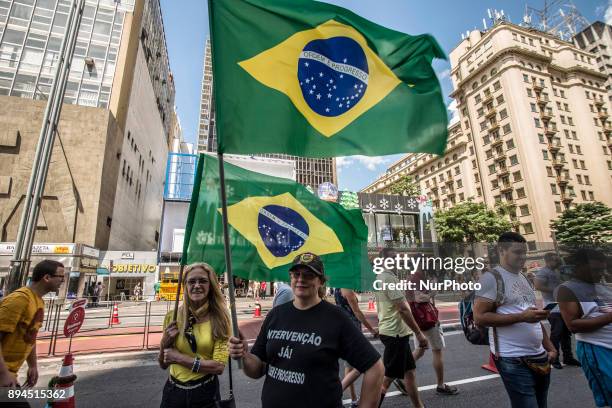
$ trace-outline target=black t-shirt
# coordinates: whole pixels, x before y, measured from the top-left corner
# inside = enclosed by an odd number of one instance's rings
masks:
[[[262,393],[262,407],[267,408],[284,408],[288,406],[296,408],[333,408],[342,407],[342,390],[339,375],[339,357],[361,372],[365,372],[378,361],[380,355],[340,308],[327,302],[323,301],[307,310],[300,310],[294,307],[293,302],[288,302],[273,309],[267,316],[251,352],[268,365]]]

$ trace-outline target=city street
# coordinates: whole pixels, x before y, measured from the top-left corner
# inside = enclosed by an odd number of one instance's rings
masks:
[[[158,407],[167,373],[157,367],[157,351],[147,352],[75,357],[75,372],[79,378],[75,386],[77,406],[91,408],[124,407]],[[427,353],[417,364],[417,375],[422,397],[427,407],[442,407],[465,408],[491,407],[502,408],[510,406],[500,378],[479,366],[486,361],[486,347],[470,345],[459,330],[446,334],[447,350],[445,357],[446,369],[446,382],[457,385],[461,394],[454,396],[440,396],[435,393],[435,377],[431,364],[431,353]],[[553,370],[549,398],[549,407],[570,406],[574,408],[588,408],[593,406],[591,393],[580,368],[567,367],[562,370]],[[258,407],[263,379],[253,380],[245,377],[240,370],[234,369],[234,383],[237,406],[241,408]],[[38,385],[45,384],[57,371],[60,359],[40,363],[41,377]],[[405,407],[410,405],[407,397],[399,395],[393,387],[382,407]],[[227,393],[227,374],[221,378],[222,392]],[[376,340],[372,342],[378,351],[382,352],[381,342]],[[43,403],[33,403],[32,407],[42,407]]]

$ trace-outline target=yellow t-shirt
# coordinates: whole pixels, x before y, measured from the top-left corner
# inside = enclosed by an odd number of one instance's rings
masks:
[[[203,360],[213,360],[223,364],[227,364],[229,354],[228,350],[227,339],[223,340],[214,340],[212,336],[212,330],[211,321],[200,323],[196,323],[193,328],[193,332],[197,342],[197,354]],[[206,375],[202,373],[193,373],[191,369],[178,364],[170,364],[170,374],[176,379],[182,382],[196,380]],[[176,339],[174,347],[180,352],[195,358],[195,353],[193,353],[190,346],[182,332],[180,332]],[[172,320],[173,311],[170,311],[165,317],[163,326],[164,330]]]
[[[1,344],[3,357],[8,369],[11,373],[16,374],[30,353],[35,343],[38,331],[42,325],[44,314],[44,301],[29,288],[23,287],[6,296],[0,303],[0,332],[4,332]]]
[[[413,333],[403,320],[399,312],[393,303],[400,300],[406,300],[403,291],[397,290],[387,290],[375,291],[377,297],[379,326],[379,334],[394,337],[396,336],[403,337]],[[399,283],[398,279],[394,274],[389,271],[385,271],[377,276],[384,284],[395,283]]]

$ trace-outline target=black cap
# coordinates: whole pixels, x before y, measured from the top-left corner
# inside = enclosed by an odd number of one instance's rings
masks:
[[[297,266],[304,266],[310,269],[316,274],[320,276],[324,276],[324,267],[320,257],[310,252],[306,252],[297,256],[293,261],[291,267],[289,271],[295,270]]]

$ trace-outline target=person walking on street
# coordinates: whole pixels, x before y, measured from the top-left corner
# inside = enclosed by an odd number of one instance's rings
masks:
[[[172,321],[173,311],[168,312],[164,319],[163,332],[158,360],[161,369],[170,368],[169,377],[164,386],[160,408],[190,408],[213,407],[216,401],[220,401],[220,395],[218,375],[222,374],[228,359],[227,343],[230,331],[230,320],[217,277],[211,266],[205,263],[197,263],[186,266],[182,283],[185,302],[178,308],[177,321]]]
[[[38,375],[36,345],[36,338],[44,318],[44,302],[42,298],[47,293],[58,290],[64,281],[64,267],[62,263],[51,260],[43,260],[34,267],[31,277],[31,284],[16,290],[4,298],[0,304],[0,387],[20,387],[17,376],[19,370],[26,360],[28,367],[25,383],[25,387],[34,387],[38,380]],[[4,403],[0,402],[0,406],[11,407],[30,406],[26,403]]]
[[[481,276],[480,282],[481,288],[477,290],[474,305],[474,317],[477,325],[493,328],[489,331],[490,352],[495,356],[495,363],[510,399],[512,408],[546,408],[548,391],[550,380],[550,362],[557,358],[557,351],[551,343],[542,323],[549,315],[548,311],[536,308],[536,300],[535,291],[521,271],[526,261],[527,246],[525,238],[515,232],[504,232],[498,240],[499,265]]]
[[[444,371],[443,350],[445,346],[443,331],[438,318],[438,312],[435,307],[434,300],[436,295],[436,291],[425,291],[415,290],[406,292],[406,296],[409,301],[415,319],[420,328],[427,339],[433,355],[433,366],[436,376],[437,382],[436,393],[444,395],[454,395],[458,394],[457,388],[444,383]],[[415,362],[424,356],[426,349],[419,347],[415,338],[415,348],[413,355]],[[411,281],[417,283],[417,288],[419,282],[425,280],[424,272],[420,270],[412,275]],[[404,384],[398,381],[393,383],[402,391],[406,391],[399,388]]]
[[[97,282],[97,283],[94,288],[93,306],[97,308],[99,304],[99,300],[102,295],[102,282]]]
[[[414,332],[419,347],[424,349],[428,348],[428,341],[416,323],[403,291],[387,289],[391,285],[400,283],[394,271],[386,269],[377,276],[385,289],[376,292],[376,296],[378,305],[379,335],[384,348],[383,360],[385,368],[384,378],[381,390],[381,403],[391,383],[396,379],[404,380],[404,390],[407,394],[416,408],[422,408],[423,404],[418,393],[415,370],[416,366],[410,346],[410,337]],[[381,258],[396,258],[396,251],[391,248],[384,248],[381,252]]]
[[[594,398],[597,407],[612,407],[612,288],[601,281],[606,271],[607,263],[605,255],[599,251],[591,249],[581,249],[571,256],[570,262],[574,267],[571,280],[562,284],[558,291],[558,298],[561,315],[568,327],[576,335],[576,351]]]
[[[339,358],[343,359],[364,374],[362,385],[360,407],[377,408],[383,369],[379,354],[350,320],[339,308],[323,300],[326,279],[323,262],[317,255],[307,252],[296,257],[290,268],[291,286],[295,296],[294,300],[276,307],[269,311],[250,353],[246,340],[230,337],[230,357],[243,360],[244,373],[251,378],[265,377],[261,398],[263,408],[337,408],[342,407],[342,390],[339,374]]]
[[[543,301],[545,306],[555,303],[555,292],[561,283],[560,271],[559,270],[562,265],[561,258],[555,253],[546,253],[544,257],[545,266],[537,271],[535,278],[535,289],[542,293]],[[558,306],[555,306],[551,311],[548,319],[551,328],[550,339],[555,349],[563,351],[563,365],[580,366],[580,362],[574,358],[572,348],[572,335],[562,318]],[[551,365],[558,370],[563,368],[559,360],[560,352],[556,359]]]
[[[361,310],[360,310],[357,296],[352,289],[335,288],[333,293],[336,303],[360,332],[362,332],[362,323],[374,338],[378,337],[378,333],[367,320]],[[351,397],[351,407],[353,408],[358,407],[358,400],[353,383],[348,386]],[[354,369],[349,365],[347,364],[345,368],[345,377],[349,375]]]
[[[140,282],[138,282],[135,287],[134,290],[134,297],[137,302],[138,300],[139,302],[142,291],[140,284]]]
[[[262,300],[265,300],[266,296],[267,284],[267,282],[263,281],[260,285],[260,296]]]

